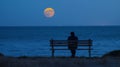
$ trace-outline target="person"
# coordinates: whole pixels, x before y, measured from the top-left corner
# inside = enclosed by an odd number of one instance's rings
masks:
[[[77,46],[78,42],[78,38],[79,37],[75,36],[74,32],[69,33],[71,34],[68,38],[68,48],[71,52],[71,57],[75,57],[77,47],[79,46]]]

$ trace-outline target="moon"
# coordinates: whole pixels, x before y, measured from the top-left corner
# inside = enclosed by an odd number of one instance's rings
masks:
[[[49,18],[53,17],[55,13],[54,9],[52,8],[46,8],[44,11],[44,15]]]

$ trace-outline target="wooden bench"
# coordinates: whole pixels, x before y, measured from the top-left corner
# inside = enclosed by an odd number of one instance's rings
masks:
[[[55,50],[70,50],[68,48],[62,48],[66,46],[67,47],[68,46],[68,40],[54,40],[52,39],[50,41],[51,50],[52,50],[52,57],[54,57]],[[91,46],[92,46],[92,40],[90,39],[89,40],[78,40],[78,48],[76,50],[88,50],[88,53],[89,53],[89,57],[91,57],[91,51],[92,49],[91,49]],[[85,48],[79,48],[80,45],[81,47],[85,47]],[[57,47],[61,47],[61,48],[57,48]],[[86,47],[87,47],[87,48]]]

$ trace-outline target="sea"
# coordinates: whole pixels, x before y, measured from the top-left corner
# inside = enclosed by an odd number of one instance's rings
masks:
[[[80,40],[85,40],[92,39],[93,41],[92,52],[91,52],[93,57],[100,57],[109,52],[115,50],[120,50],[120,26],[1,26],[0,29],[0,53],[4,54],[6,56],[12,56],[16,57],[23,56],[40,56],[49,57],[51,56],[51,52],[50,41],[51,39],[58,40],[67,40],[68,36],[70,36],[70,32],[75,32],[75,34],[78,38]],[[55,56],[70,56],[71,54],[69,50],[56,50],[55,52]],[[78,50],[77,49],[76,56],[81,57],[88,57],[88,51],[86,50]],[[88,48],[86,47],[79,47],[82,48]],[[65,47],[63,48],[68,48],[66,47]]]

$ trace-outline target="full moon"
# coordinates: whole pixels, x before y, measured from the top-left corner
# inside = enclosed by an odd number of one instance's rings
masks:
[[[54,9],[52,8],[46,8],[44,11],[44,15],[49,18],[53,17],[55,13]]]

